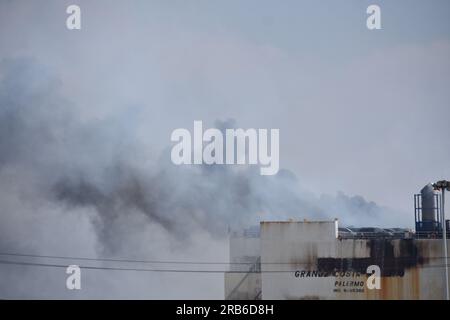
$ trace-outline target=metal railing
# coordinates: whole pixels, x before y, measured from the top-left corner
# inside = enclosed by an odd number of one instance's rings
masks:
[[[228,295],[227,294],[226,300],[230,300],[233,297],[240,287],[248,277],[251,273],[257,273],[261,271],[261,263],[260,258],[259,256],[253,265],[252,265],[243,277],[239,282]],[[256,295],[255,300],[259,300],[256,298],[259,296],[261,296],[261,291]]]

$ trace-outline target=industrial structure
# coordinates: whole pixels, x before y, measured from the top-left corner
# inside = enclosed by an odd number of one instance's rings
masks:
[[[450,221],[444,219],[441,194],[431,184],[424,187],[419,194],[414,196],[415,212],[415,231],[397,228],[392,229],[370,228],[339,228],[338,220],[326,221],[262,221],[259,226],[230,234],[230,270],[225,275],[225,299],[446,299],[449,283],[446,273],[449,261],[443,250],[449,246],[444,246],[445,233],[450,231]],[[373,269],[379,267],[379,274]]]

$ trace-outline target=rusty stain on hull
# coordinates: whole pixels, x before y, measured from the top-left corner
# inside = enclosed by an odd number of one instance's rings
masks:
[[[411,268],[424,263],[426,259],[418,255],[418,251],[412,239],[393,240],[385,239],[373,239],[366,242],[370,253],[369,257],[359,258],[352,257],[346,258],[335,258],[331,257],[321,258],[317,258],[317,267],[319,271],[333,274],[337,272],[353,271],[365,274],[369,265],[376,265],[380,267],[382,277],[404,277],[406,269]]]

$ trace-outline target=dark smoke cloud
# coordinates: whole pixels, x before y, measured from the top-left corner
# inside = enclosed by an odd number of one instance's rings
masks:
[[[283,169],[275,176],[261,176],[257,167],[232,168],[223,166],[178,167],[170,163],[170,149],[151,159],[140,155],[143,147],[116,132],[114,127],[101,121],[90,123],[81,121],[75,105],[64,98],[60,92],[60,81],[44,67],[31,60],[2,60],[0,69],[0,250],[11,252],[28,252],[44,254],[64,254],[68,252],[83,255],[151,257],[173,256],[184,257],[183,253],[198,254],[197,260],[206,260],[211,257],[201,255],[203,249],[199,244],[211,242],[211,249],[216,241],[226,247],[228,228],[236,229],[256,224],[261,220],[288,219],[326,219],[338,217],[348,224],[369,224],[392,212],[360,196],[350,197],[343,194],[318,197],[307,190],[292,172]],[[50,285],[41,278],[48,291],[23,291],[20,280],[27,274],[35,278],[34,272],[2,267],[3,276],[0,285],[2,295],[19,296],[25,292],[34,297],[69,297],[61,284]],[[101,277],[96,277],[98,291],[81,292],[81,297],[152,297],[144,287],[137,294],[134,286],[118,289]],[[237,126],[236,120],[216,121],[218,129]],[[219,252],[215,259],[226,260],[226,252]],[[154,166],[137,163],[136,159],[144,159]],[[140,282],[135,278],[126,278],[131,283]],[[173,294],[174,287],[166,290],[167,295]]]

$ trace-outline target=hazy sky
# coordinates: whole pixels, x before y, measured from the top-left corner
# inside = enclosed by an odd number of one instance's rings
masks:
[[[25,151],[15,145],[29,140],[17,135],[0,139],[0,146],[11,155],[0,154],[0,163],[16,163],[31,158],[40,163],[64,163],[68,165],[45,171],[44,180],[58,180],[56,171],[66,174],[67,166],[79,166],[96,172],[96,165],[117,157],[140,168],[171,164],[166,152],[171,145],[170,134],[176,128],[192,128],[194,120],[203,120],[207,127],[232,118],[241,128],[280,128],[280,167],[292,172],[303,188],[318,196],[342,191],[347,195],[362,195],[365,199],[399,212],[401,219],[393,220],[404,226],[413,226],[413,197],[426,183],[450,177],[450,19],[450,2],[446,0],[344,1],[21,1],[0,0],[0,79],[6,79],[1,90],[4,99],[0,111],[8,110],[12,104],[36,100],[52,113],[50,118],[34,109],[33,102],[26,102],[31,116],[27,128],[49,125],[58,138],[71,130],[71,125],[90,129],[74,135],[76,143],[102,147],[86,147],[82,153],[67,155],[62,147],[67,141],[61,138],[59,147],[40,149],[33,143]],[[366,27],[366,6],[376,3],[381,7],[382,30],[369,31]],[[66,6],[77,3],[81,7],[82,30],[66,30]],[[8,190],[13,195],[15,188],[4,185],[2,191],[5,198]],[[0,204],[3,214],[19,200],[11,200],[10,207]],[[4,178],[15,169],[3,169]],[[23,85],[33,94],[23,95]],[[70,119],[66,128],[60,119]],[[220,282],[214,292],[220,296]],[[336,218],[347,213],[333,212]],[[195,253],[205,250],[196,245]],[[26,168],[40,168],[34,163]],[[20,77],[12,77],[19,69]],[[140,153],[129,152],[138,148]],[[17,188],[26,189],[22,183]]]
[[[235,118],[242,127],[281,128],[281,166],[293,171],[315,191],[334,193],[337,189],[352,194],[361,194],[370,199],[411,213],[411,195],[427,182],[450,176],[450,142],[444,138],[450,134],[448,98],[450,25],[448,21],[449,1],[377,1],[382,10],[382,31],[369,31],[365,25],[365,10],[372,1],[209,1],[112,1],[78,2],[82,9],[82,31],[69,31],[65,29],[66,6],[74,1],[2,1],[0,13],[0,58],[24,56],[34,58],[58,76],[67,98],[81,110],[78,115],[87,121],[114,116],[121,117],[127,134],[136,134],[153,148],[168,146],[170,132],[177,127],[191,127],[194,119],[212,122],[216,119]]]

